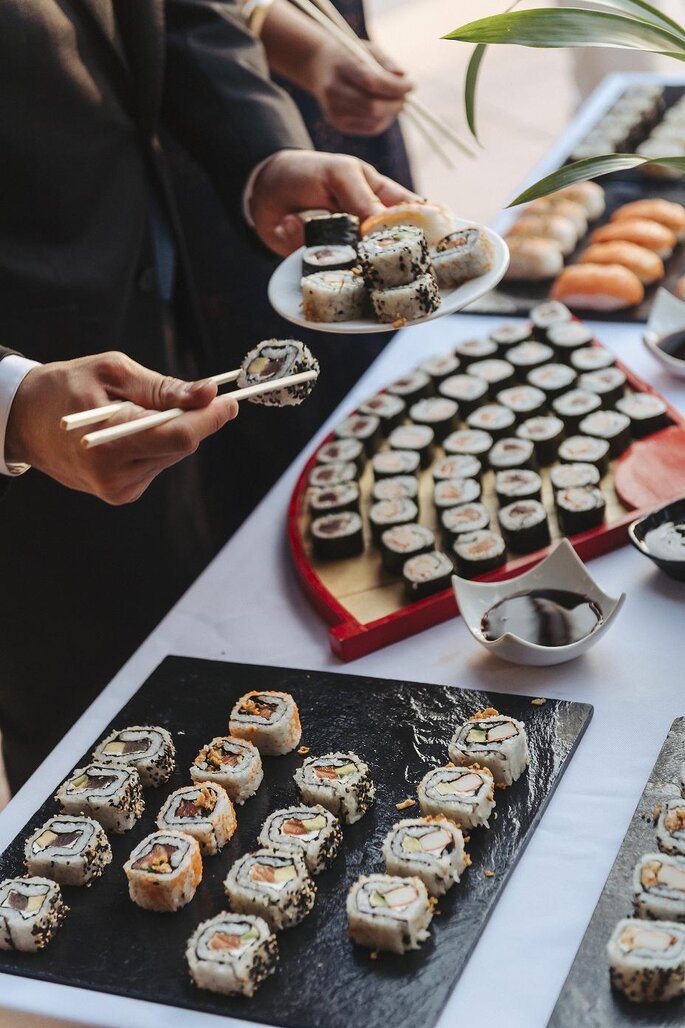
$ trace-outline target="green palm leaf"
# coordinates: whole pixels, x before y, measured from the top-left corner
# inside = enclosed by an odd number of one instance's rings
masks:
[[[613,172],[628,170],[648,164],[662,165],[680,170],[685,174],[685,157],[646,158],[635,154],[614,154],[610,155],[587,158],[565,166],[548,175],[520,193],[509,205],[511,207],[526,203],[554,192],[566,186],[592,178],[596,178]]]
[[[644,21],[655,23],[667,28],[679,36],[685,41],[685,29],[677,22],[658,10],[652,5],[642,0],[592,0],[594,6],[600,8],[621,10],[632,15],[636,12],[642,12],[639,16]]]
[[[468,126],[474,138],[478,141],[476,126],[475,105],[476,88],[481,64],[487,48],[484,44],[479,44],[473,50],[466,72],[464,90],[465,113]]]

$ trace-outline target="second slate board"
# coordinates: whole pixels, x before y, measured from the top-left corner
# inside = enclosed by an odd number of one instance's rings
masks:
[[[606,945],[616,923],[622,918],[632,916],[632,877],[634,866],[643,854],[658,851],[655,826],[652,816],[653,808],[663,799],[680,797],[680,770],[685,758],[685,717],[674,720],[632,819],[549,1023],[548,1028],[569,1028],[572,1024],[586,1028],[625,1028],[638,1025],[653,1028],[681,1028],[685,1022],[685,999],[679,999],[663,1004],[633,1004],[610,989]]]
[[[126,836],[111,836],[115,860],[91,889],[65,889],[65,898],[72,911],[55,940],[39,955],[0,953],[0,971],[197,1010],[294,1028],[429,1028],[434,1024],[483,929],[504,886],[532,834],[592,715],[591,706],[552,699],[537,707],[531,698],[353,676],[168,657],[116,717],[111,727],[157,723],[172,731],[177,746],[177,768],[170,782],[159,790],[145,790],[146,810],[140,823]],[[253,847],[261,824],[272,810],[296,802],[293,772],[304,758],[295,754],[264,760],[265,779],[257,794],[237,810],[238,830],[220,856],[205,859],[203,880],[192,903],[175,914],[155,914],[141,910],[129,900],[122,865],[134,845],[154,828],[155,814],[170,791],[188,782],[188,767],[202,744],[227,730],[228,714],[236,698],[249,689],[290,691],[300,707],[304,742],[314,754],[350,747],[367,761],[377,785],[377,802],[359,823],[345,828],[343,850],[331,868],[316,879],[317,897],[314,909],[301,925],[279,934],[280,967],[251,1000],[223,997],[192,988],[184,960],[185,942],[198,923],[227,907],[222,883],[233,860]],[[531,767],[513,787],[496,793],[498,815],[491,828],[474,830],[468,849],[474,864],[441,902],[428,941],[420,950],[401,957],[381,954],[376,961],[346,938],[345,896],[358,874],[382,870],[380,854],[383,837],[396,820],[419,813],[417,806],[399,813],[394,805],[412,794],[425,771],[447,761],[447,745],[455,726],[488,705],[525,722],[531,749]],[[0,878],[22,872],[23,839],[56,809],[52,800],[45,803],[0,857]]]

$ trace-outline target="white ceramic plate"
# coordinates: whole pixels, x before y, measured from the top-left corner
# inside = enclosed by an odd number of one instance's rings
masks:
[[[344,334],[362,334],[395,331],[393,324],[383,324],[371,318],[332,323],[314,322],[305,319],[302,312],[301,277],[303,247],[284,259],[274,272],[268,285],[268,297],[272,306],[282,317],[296,325],[320,332]],[[509,264],[509,251],[503,239],[489,228],[477,225],[491,241],[494,249],[493,267],[485,274],[454,289],[441,291],[442,302],[437,311],[407,324],[416,325],[458,312],[495,287],[503,277]],[[454,219],[454,230],[474,226],[473,222],[461,219]]]

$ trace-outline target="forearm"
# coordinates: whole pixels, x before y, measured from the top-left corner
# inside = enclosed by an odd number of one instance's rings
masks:
[[[279,74],[293,84],[311,92],[314,88],[315,66],[317,55],[330,44],[330,38],[326,32],[305,14],[291,5],[288,0],[274,0],[268,11],[261,33],[261,39],[264,46],[271,71]]]

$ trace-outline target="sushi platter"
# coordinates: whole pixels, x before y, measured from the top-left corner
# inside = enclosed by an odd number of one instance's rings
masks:
[[[63,904],[53,919],[51,941],[38,953],[0,951],[0,972],[173,1006],[281,1026],[347,1028],[392,1025],[421,1028],[434,1024],[590,720],[593,708],[586,704],[351,676],[167,657],[90,748],[121,761],[136,751],[142,729],[122,727],[156,725],[159,757],[149,767],[143,790],[145,810],[140,812],[140,784],[135,802],[106,812],[126,833],[108,832],[112,861],[97,870],[89,888],[63,885]],[[370,777],[366,794],[355,792],[360,808],[339,816],[348,823],[337,829],[335,860],[323,859],[323,870],[300,895],[305,906],[291,922],[272,919],[272,926],[302,923],[268,937],[281,958],[252,997],[222,995],[192,985],[185,956],[188,940],[211,930],[209,950],[231,945],[231,936],[214,928],[236,922],[224,892],[224,878],[232,909],[241,889],[240,867],[263,853],[273,862],[280,851],[254,851],[278,810],[301,798],[307,803],[306,770],[341,751]],[[500,788],[490,787],[488,804],[465,835],[466,851],[450,891],[425,905],[431,933],[414,928],[417,948],[403,954],[382,952],[384,939],[363,943],[370,915],[353,915],[348,898],[349,931],[361,946],[348,939],[345,902],[351,885],[389,881],[383,872],[384,837],[403,818],[421,817],[416,794],[426,816],[444,792],[431,793],[430,776],[474,776],[473,767],[445,765],[468,751],[470,737],[485,738],[490,724],[498,724],[500,738],[519,734]],[[232,734],[255,719],[243,702],[249,689],[256,703],[284,704],[285,735],[295,725],[285,756],[266,756],[266,739],[252,735],[264,754],[262,784],[253,781],[220,853],[203,857],[202,879],[198,886],[199,851],[193,837],[166,829],[171,790],[191,791],[187,768],[196,771],[207,740],[226,731],[230,712]],[[45,878],[21,879],[26,839],[36,847],[52,844],[58,807],[49,797],[0,857],[0,879],[11,878],[8,905],[31,914],[32,890],[44,888]],[[145,875],[153,864],[159,872],[179,848],[194,849],[188,872],[194,881],[188,893],[169,904],[145,890]],[[80,786],[85,773],[78,769],[60,789],[65,821],[70,787]],[[417,878],[405,877],[395,896],[426,889]],[[438,819],[427,823],[434,836],[442,836]],[[264,920],[241,916],[269,934]],[[166,828],[148,840],[157,818]],[[303,861],[292,857],[289,880]],[[204,854],[213,852],[209,838],[203,838]],[[175,771],[167,759],[175,744]],[[79,762],[80,769],[89,763],[90,751]],[[284,904],[279,917],[293,916]],[[395,866],[385,854],[388,872]],[[114,766],[105,767],[113,781]]]
[[[635,869],[655,860],[672,861],[671,853],[683,854],[682,833],[678,828],[673,834],[663,829],[668,812],[683,810],[682,793],[682,769],[685,756],[685,718],[680,717],[673,722],[641,798],[605,885],[549,1023],[549,1028],[565,1028],[570,1024],[581,1024],[586,1028],[608,1028],[631,1025],[680,1026],[685,1019],[685,998],[679,985],[685,960],[685,946],[678,938],[678,926],[671,925],[674,947],[680,946],[680,971],[658,970],[659,980],[650,997],[657,1002],[645,1002],[647,995],[638,995],[631,1001],[610,986],[609,965],[615,961],[607,954],[607,946],[620,921],[623,931],[655,928],[669,916],[665,912],[645,912],[642,908],[645,902],[644,894],[636,896]],[[674,985],[680,995],[663,1002],[663,990]],[[648,980],[635,972],[635,988],[643,990]],[[680,913],[670,913],[670,923],[682,918],[682,892]],[[623,918],[632,918],[627,925]]]
[[[583,366],[606,359],[612,366],[604,369],[626,389],[617,410],[644,403],[661,409],[664,418],[633,432],[635,439],[622,454],[593,475],[602,495],[593,494],[605,511],[592,521],[559,512],[558,476],[565,475],[563,463],[550,466],[550,454],[540,460],[537,472],[522,471],[542,493],[536,511],[549,525],[522,547],[513,539],[512,527],[503,522],[502,509],[506,501],[495,488],[495,456],[502,447],[525,446],[509,437],[521,435],[520,416],[494,445],[489,433],[473,431],[480,413],[502,415],[502,397],[512,389],[483,389],[477,400],[462,391],[478,376],[473,356],[488,356],[481,364],[507,366],[512,342],[526,354],[550,360],[551,346],[539,350],[540,331],[522,326],[499,326],[494,322],[489,340],[457,340],[454,351],[426,363],[365,403],[330,435],[308,461],[291,496],[287,532],[296,572],[311,602],[330,625],[331,649],[344,660],[351,660],[452,617],[458,612],[450,582],[455,555],[458,574],[490,581],[512,577],[536,565],[565,533],[584,561],[626,543],[628,524],[641,513],[685,491],[685,435],[682,417],[595,341],[583,349]],[[418,523],[403,530],[413,532],[411,543],[420,555],[428,552],[436,567],[434,589],[414,589],[403,574],[402,559],[386,551],[381,527],[372,520],[386,489],[408,512],[402,521]],[[396,433],[423,433],[424,405],[443,401],[459,388],[459,399],[445,414],[467,403],[471,413],[453,420],[423,467],[396,467]],[[468,514],[467,531],[482,530],[476,548],[491,547],[493,560],[469,566],[454,546],[462,529],[457,520]],[[553,373],[576,402],[578,390],[569,369],[557,352],[556,361],[528,373],[540,382]],[[343,530],[330,541],[315,538],[316,526],[334,524],[318,518],[329,495],[342,502],[333,517]],[[331,483],[326,461],[339,449],[349,480],[336,488],[321,489]],[[465,432],[470,440],[489,437],[472,470],[464,470],[475,455],[461,454],[457,445]],[[370,448],[365,433],[378,427],[369,412],[375,408],[393,419]],[[563,394],[554,400],[542,398],[542,410],[555,411],[566,420]],[[455,455],[453,475],[464,477],[460,484],[439,482],[444,461],[450,466]],[[407,396],[405,405],[395,404],[406,383],[406,390],[425,388],[422,400]],[[565,323],[565,335],[582,339],[583,326],[577,321]],[[539,390],[523,387],[524,400],[538,402]],[[575,445],[569,438],[559,445],[559,458],[568,461],[561,448]],[[567,435],[579,431],[576,421],[566,421]],[[498,522],[507,547],[494,529]],[[474,406],[497,397],[499,403]],[[409,410],[413,424],[402,424]],[[603,420],[611,403],[604,401]],[[537,333],[537,339],[517,340]]]

